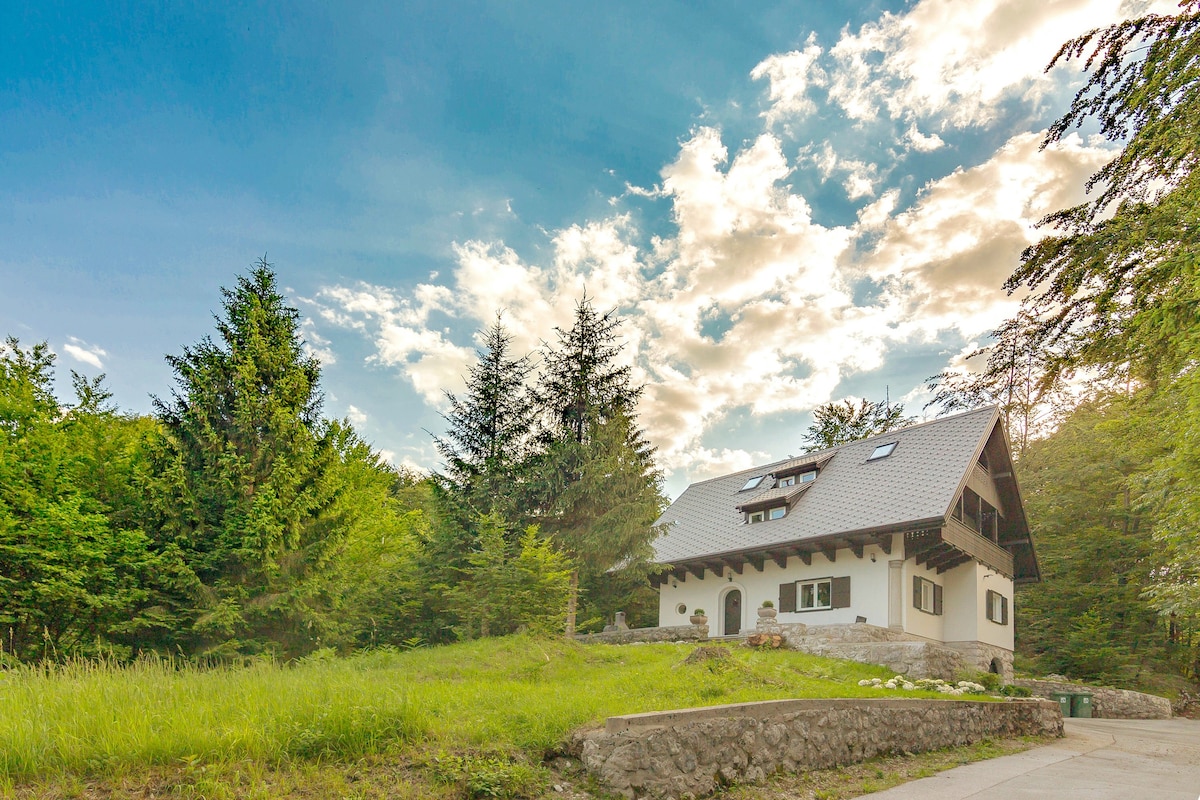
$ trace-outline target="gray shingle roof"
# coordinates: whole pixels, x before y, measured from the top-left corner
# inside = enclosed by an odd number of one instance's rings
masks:
[[[656,563],[668,563],[758,549],[810,539],[928,521],[946,516],[963,480],[987,440],[999,416],[996,409],[989,407],[943,418],[844,445],[803,458],[807,460],[831,456],[813,483],[797,498],[784,518],[746,525],[738,508],[773,490],[766,484],[758,491],[739,492],[749,478],[782,469],[800,460],[792,458],[690,485],[663,514],[658,523],[668,525],[667,532],[655,541]],[[889,457],[867,461],[877,445],[895,441],[898,445]]]

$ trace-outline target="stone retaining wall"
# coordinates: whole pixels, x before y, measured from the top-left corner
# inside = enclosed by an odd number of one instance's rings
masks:
[[[688,798],[709,795],[723,785],[760,782],[773,772],[826,768],[858,762],[889,753],[926,751],[977,742],[986,738],[1031,735],[1062,735],[1063,724],[1058,705],[1044,700],[1017,700],[1002,702],[881,699],[834,699],[826,700],[783,700],[609,718],[605,730],[576,733],[570,750],[605,790],[629,798]]]
[[[953,678],[968,663],[959,652],[933,642],[919,639],[903,632],[864,623],[810,626],[800,624],[783,624],[775,626],[784,637],[787,648],[825,657],[835,658],[885,666],[895,673],[912,678]]]
[[[1052,692],[1089,692],[1093,694],[1092,711],[1093,717],[1113,719],[1167,719],[1172,717],[1171,702],[1165,698],[1133,691],[1089,686],[1065,682],[1024,679],[1015,679],[1012,684],[1029,688],[1036,696],[1049,698]]]
[[[642,642],[703,641],[708,640],[709,626],[706,624],[700,625],[669,626],[652,628],[626,629],[589,634],[580,634],[575,637],[577,641],[588,643],[628,644]]]

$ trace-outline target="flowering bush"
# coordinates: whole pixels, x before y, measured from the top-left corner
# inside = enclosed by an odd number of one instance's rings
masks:
[[[939,679],[924,678],[913,681],[902,676],[898,675],[885,681],[879,678],[859,680],[858,685],[895,690],[914,691],[921,690],[934,691],[957,696],[967,694],[980,695],[987,694],[988,690],[981,684],[965,680],[954,683]]]

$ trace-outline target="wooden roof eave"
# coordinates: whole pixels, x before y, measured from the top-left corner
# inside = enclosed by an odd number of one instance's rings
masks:
[[[779,554],[786,551],[790,555],[821,552],[833,544],[851,549],[877,544],[889,555],[891,551],[891,535],[932,528],[940,528],[945,522],[944,518],[936,517],[911,522],[875,527],[762,545],[738,550],[702,555],[662,563],[666,570],[692,571],[693,566],[707,565],[714,562],[738,559],[742,564],[773,559],[772,553]]]

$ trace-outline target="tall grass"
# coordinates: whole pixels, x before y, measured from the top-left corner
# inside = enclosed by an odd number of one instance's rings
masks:
[[[732,651],[732,658],[685,665],[691,645],[586,646],[555,640],[514,637],[404,652],[379,652],[286,666],[267,664],[246,668],[205,670],[144,661],[125,666],[88,662],[0,672],[0,778],[19,779],[57,773],[112,774],[160,764],[249,760],[275,763],[297,760],[350,760],[423,742],[438,748],[520,749],[536,757],[559,744],[571,729],[617,714],[785,697],[877,696],[879,691],[856,686],[859,678],[888,676],[882,669],[787,652]]]

